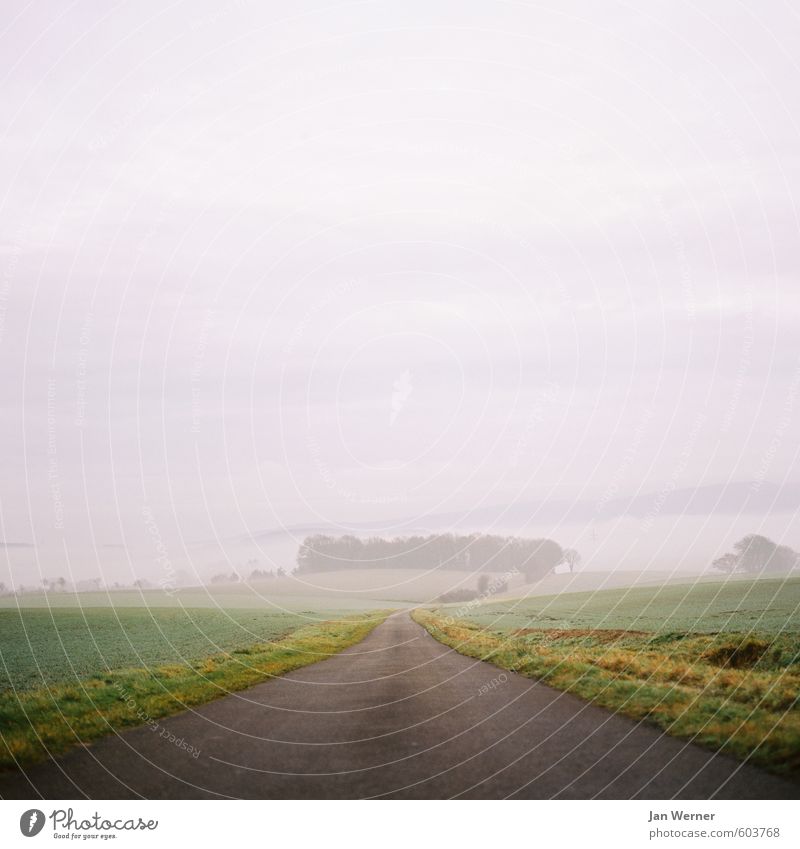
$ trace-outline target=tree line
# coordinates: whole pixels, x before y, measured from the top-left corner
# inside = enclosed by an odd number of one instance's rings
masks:
[[[7,587],[5,582],[0,581],[0,596],[11,595],[25,595],[38,594],[95,591],[103,589],[123,589],[127,586],[116,582],[112,586],[105,584],[102,578],[96,578],[79,580],[73,583],[67,581],[62,575],[56,578],[45,578],[41,579],[40,585],[32,585],[18,584],[11,588]],[[136,582],[132,585],[136,587]]]
[[[531,539],[481,534],[463,535],[443,534],[386,539],[378,537],[363,539],[350,535],[335,537],[319,534],[305,538],[298,551],[296,573],[301,574],[352,569],[440,569],[472,571],[511,572],[517,571],[525,575],[528,581],[538,580],[550,573],[562,562],[567,562],[573,569],[580,558],[571,549],[564,550],[555,541],[548,539]]]
[[[245,583],[284,577],[286,573],[282,567],[278,567],[277,570],[253,569],[246,578],[236,571],[232,571],[230,574],[224,573],[219,573],[212,576],[210,580],[211,584]]]

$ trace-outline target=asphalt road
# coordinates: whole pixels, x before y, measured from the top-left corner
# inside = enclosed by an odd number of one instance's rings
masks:
[[[435,641],[404,612],[393,615],[361,643],[332,658],[185,713],[160,721],[156,732],[145,726],[109,737],[27,772],[0,774],[0,796],[7,798],[345,798],[610,798],[615,799],[798,798],[800,788],[745,765],[678,740],[543,685],[462,656]],[[201,753],[196,757],[186,751],[189,745]],[[174,734],[175,744],[160,734]]]

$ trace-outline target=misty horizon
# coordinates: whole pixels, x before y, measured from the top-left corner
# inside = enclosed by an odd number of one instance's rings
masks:
[[[584,569],[702,569],[737,538],[754,531],[800,548],[796,428],[800,367],[796,343],[800,252],[793,192],[800,174],[792,109],[795,69],[788,53],[771,47],[769,32],[791,30],[791,12],[775,3],[756,12],[719,5],[716,15],[654,3],[635,11],[574,0],[562,8],[484,7],[480,3],[297,7],[297,17],[279,18],[269,6],[198,4],[188,13],[160,9],[117,41],[128,19],[79,7],[39,40],[35,10],[18,3],[1,62],[6,82],[0,253],[0,372],[6,387],[0,429],[6,462],[0,499],[0,579],[31,584],[56,573],[119,580],[158,574],[154,538],[188,574],[204,575],[218,562],[256,557],[286,568],[298,527],[458,529],[548,536],[584,552]],[[742,56],[731,33],[747,30],[751,55]],[[446,52],[437,32],[450,26]]]

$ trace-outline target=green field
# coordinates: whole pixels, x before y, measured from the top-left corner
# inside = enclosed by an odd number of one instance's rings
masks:
[[[250,645],[269,643],[317,619],[347,616],[344,612],[329,611],[311,614],[234,608],[229,610],[203,609],[121,607],[113,608],[71,608],[0,610],[0,692],[11,687],[26,689],[40,685],[71,681],[126,667],[149,667],[160,664],[196,661],[211,655],[234,652]]]
[[[741,580],[715,583],[671,584],[658,587],[639,587],[555,595],[475,605],[452,605],[441,608],[442,612],[492,629],[511,630],[523,628],[570,629],[582,628],[635,630],[659,632],[672,631],[699,633],[800,631],[800,577],[782,579]]]
[[[353,569],[313,575],[296,576],[292,575],[265,580],[186,587],[166,590],[155,587],[140,590],[120,589],[74,592],[28,592],[18,598],[12,595],[0,596],[0,609],[14,609],[18,606],[47,608],[58,607],[122,607],[251,608],[290,612],[339,610],[358,611],[406,607],[411,604],[427,602],[454,588],[477,586],[478,576],[465,571],[392,569]]]
[[[18,598],[11,596],[0,597],[0,610],[22,607],[27,609],[78,608],[163,608],[258,609],[267,611],[301,613],[313,617],[330,610],[364,612],[376,609],[400,608],[406,606],[405,602],[384,599],[377,593],[356,596],[347,592],[323,594],[319,592],[299,593],[296,587],[289,587],[293,592],[279,593],[266,591],[263,585],[248,586],[190,587],[167,593],[159,589],[95,591],[75,593],[69,592],[31,593]]]
[[[800,780],[800,579],[708,583],[578,593],[475,605],[448,605],[415,611],[414,617],[438,640],[462,653],[536,679],[633,718],[657,725],[668,733],[749,761],[784,776]]]
[[[257,609],[220,609],[66,607],[0,610],[0,768],[28,764],[113,731],[146,722],[152,725],[157,719],[245,688],[325,658],[363,639],[386,615],[388,611],[366,613],[342,611],[292,612]]]

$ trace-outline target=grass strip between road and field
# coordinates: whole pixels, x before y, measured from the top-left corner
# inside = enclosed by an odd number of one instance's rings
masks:
[[[29,765],[115,731],[144,724],[156,729],[156,720],[249,687],[329,657],[363,640],[392,611],[379,611],[306,625],[274,642],[254,644],[192,662],[155,665],[149,668],[124,668],[66,683],[58,683],[26,690],[8,690],[0,693],[0,768]]]
[[[749,762],[793,780],[800,780],[800,635],[796,634],[720,634],[666,633],[592,629],[581,630],[521,629],[514,631],[492,631],[440,611],[417,608],[411,615],[437,640],[461,653],[543,682],[631,718],[651,722],[668,733]]]

